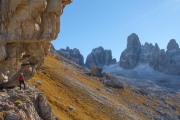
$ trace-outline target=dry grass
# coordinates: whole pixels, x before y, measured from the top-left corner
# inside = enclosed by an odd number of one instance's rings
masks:
[[[101,86],[96,80],[90,82],[89,79],[78,73],[76,71],[74,68],[68,67],[51,56],[48,56],[45,61],[44,65],[42,66],[43,70],[40,71],[42,72],[37,72],[36,76],[32,78],[29,82],[30,83],[34,85],[42,91],[46,96],[53,110],[54,114],[58,116],[60,119],[65,120],[72,120],[70,119],[77,120],[81,119],[88,120],[96,119],[101,120],[105,120],[109,119],[109,115],[104,113],[103,114],[103,110],[99,110],[101,106],[100,105],[97,101],[93,100],[92,99],[89,95],[85,94],[81,89],[72,85],[69,82],[67,77],[69,77],[75,80],[81,80],[83,81],[90,86],[97,88]],[[68,106],[72,106],[76,109],[73,111],[69,110]],[[38,80],[42,82],[41,86],[33,81]],[[98,83],[97,85],[95,84]]]
[[[72,66],[59,61],[52,56],[48,55],[42,67],[41,71],[37,72],[35,76],[28,82],[34,85],[42,91],[48,99],[49,103],[53,110],[54,114],[62,120],[120,120],[129,119],[133,116],[145,120],[147,119],[143,114],[137,111],[133,111],[128,104],[130,102],[136,105],[142,105],[147,99],[145,96],[133,94],[133,92],[129,90],[127,91],[122,91],[118,89],[108,89],[101,84],[98,78],[94,77],[89,77],[82,74],[75,68]],[[43,83],[40,85],[33,81],[38,80]],[[69,110],[69,106],[73,106],[76,110]],[[117,113],[121,110],[122,114]]]

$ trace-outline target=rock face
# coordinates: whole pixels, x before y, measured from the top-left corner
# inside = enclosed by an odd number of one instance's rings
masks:
[[[105,65],[115,64],[116,63],[116,59],[112,59],[112,54],[111,50],[104,50],[104,48],[100,46],[100,47],[93,49],[91,53],[87,56],[86,62],[86,66],[91,69],[92,68],[97,67],[101,67]]]
[[[156,56],[155,55],[153,59],[150,63],[150,67],[151,66],[156,70],[169,74],[180,75],[180,50],[179,46],[173,38],[172,41],[171,39],[167,46],[167,50],[166,51],[164,50],[160,50],[160,52],[158,52]]]
[[[57,52],[53,45],[54,44],[51,44],[50,53],[54,55],[58,53]]]
[[[13,89],[5,90],[1,90],[0,93],[0,113],[0,118],[4,120],[4,119],[7,120],[58,120],[58,118],[53,115],[52,112],[51,108],[49,106],[47,101],[42,93],[37,89],[33,86],[31,86],[27,85],[25,91],[22,91],[17,87]]]
[[[178,43],[176,43],[175,39],[171,39],[167,46],[167,51],[171,51],[178,50],[176,51],[180,50]]]
[[[131,69],[137,66],[138,62],[139,62],[139,58],[141,53],[141,44],[139,40],[139,37],[134,33],[132,33],[129,37],[128,35],[127,43],[127,47],[122,53],[120,59],[120,66],[126,69]]]
[[[74,48],[75,49],[71,49],[68,47],[65,49],[61,49],[57,51],[58,53],[68,59],[73,61],[78,64],[82,66],[84,66],[84,57],[83,56],[78,49]]]
[[[5,86],[9,86],[9,83],[13,83],[11,81],[16,79],[20,72],[23,72],[27,78],[28,78],[34,75],[34,71],[43,63],[44,58],[48,53],[50,45],[50,41],[56,38],[60,30],[60,18],[59,18],[62,13],[64,6],[72,1],[70,0],[13,0],[1,0],[0,3],[0,61],[0,73],[3,74],[0,78],[0,83],[3,83],[5,79],[4,76],[7,76],[9,81]],[[8,74],[6,74],[8,70]]]
[[[146,43],[143,45],[142,46],[137,35],[133,33],[128,38],[127,48],[122,52],[120,59],[120,66],[123,68],[127,69],[131,69],[135,68],[138,64],[143,63],[149,64],[151,67],[158,71],[163,72],[168,74],[179,75],[180,75],[180,49],[178,44],[174,39],[170,40],[170,41],[167,46],[167,50],[166,51],[162,49],[159,48],[158,44],[155,44],[155,46],[150,43]]]
[[[158,45],[159,44],[155,44],[155,46],[150,43],[148,43],[146,42],[145,44],[141,46],[141,52],[139,62],[142,63],[148,63],[152,61],[153,57],[157,56],[158,52],[159,54],[160,49]]]

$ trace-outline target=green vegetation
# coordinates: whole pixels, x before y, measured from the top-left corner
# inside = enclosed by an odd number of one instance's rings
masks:
[[[13,103],[16,105],[18,105],[22,104],[22,101],[21,100],[17,100]]]

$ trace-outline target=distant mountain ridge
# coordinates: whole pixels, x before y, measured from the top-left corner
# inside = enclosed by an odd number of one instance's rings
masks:
[[[91,53],[87,56],[86,63],[86,67],[90,68],[91,69],[94,67],[103,67],[105,65],[117,64],[115,63],[117,62],[115,58],[112,57],[112,52],[113,51],[109,50],[104,49],[101,45],[100,47],[93,49]]]
[[[141,43],[137,34],[133,33],[127,37],[127,46],[125,50],[122,53],[120,57],[119,66],[125,69],[132,69],[136,68],[139,64],[147,64],[154,70],[168,74],[175,75],[180,75],[180,49],[178,44],[175,39],[171,39],[168,44],[167,46],[167,50],[161,49],[159,47],[157,43],[154,45],[150,43],[146,42],[143,46]],[[91,69],[94,67],[100,67],[112,65],[117,63],[116,59],[112,57],[112,52],[111,50],[107,50],[100,46],[101,47],[94,48],[91,52],[87,57],[85,63],[84,62],[84,58],[83,56],[77,48],[71,49],[68,47],[65,49],[56,50],[53,48],[51,48],[51,52],[53,55],[54,51],[59,54],[70,60],[71,60],[80,65],[88,68]]]
[[[70,49],[69,47],[66,47],[66,49],[55,50],[54,46],[52,44],[51,48],[50,52],[52,52],[50,53],[54,55],[55,54],[59,54],[68,59],[82,66],[84,66],[84,57],[83,56],[77,48]]]
[[[50,52],[54,55],[55,54],[59,54],[68,59],[80,65],[88,68],[91,69],[94,67],[103,67],[105,65],[109,65],[118,63],[116,59],[112,57],[112,53],[111,50],[107,50],[105,49],[101,46],[93,49],[91,53],[88,55],[86,60],[84,64],[84,58],[83,56],[77,48],[70,49],[69,47],[65,47],[67,48],[65,49],[56,50],[52,44]]]
[[[127,37],[127,47],[122,53],[120,59],[120,67],[124,68],[125,69],[132,69],[138,66],[138,64],[142,63],[146,63],[148,64],[154,69],[161,72],[168,73],[166,74],[180,75],[180,49],[178,43],[174,40],[176,39],[171,39],[167,46],[167,50],[161,49],[159,48],[158,44],[155,44],[155,46],[150,43],[145,43],[145,45],[141,45],[139,38],[135,33],[134,33]]]

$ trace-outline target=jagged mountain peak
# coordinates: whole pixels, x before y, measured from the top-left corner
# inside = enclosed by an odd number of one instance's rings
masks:
[[[139,59],[139,58],[141,51],[141,44],[138,36],[134,33],[132,33],[132,34],[128,36],[127,41],[127,47],[122,53],[120,59],[120,66],[126,69],[133,68],[137,66]]]
[[[87,56],[86,63],[86,67],[90,68],[90,69],[96,66],[99,67],[103,67],[105,65],[115,64],[117,62],[115,58],[114,60],[112,57],[112,52],[111,50],[107,50],[105,49],[101,46],[98,47],[93,49],[89,55]]]
[[[157,43],[156,42],[155,47],[153,44],[149,43],[146,42],[144,45],[140,45],[140,42],[138,36],[134,33],[129,36],[128,37],[127,43],[127,47],[122,53],[120,59],[120,67],[127,69],[132,69],[136,67],[137,67],[138,64],[143,63],[149,64],[151,67],[158,71],[168,73],[166,74],[171,74],[180,75],[180,49],[178,43],[174,40],[176,39],[171,39],[167,46],[167,51],[163,50],[165,49],[160,49]]]
[[[179,46],[175,39],[171,39],[168,44],[167,47],[167,51],[176,50],[180,50]]]
[[[61,49],[56,52],[58,53],[64,57],[70,60],[71,60],[76,63],[82,66],[84,66],[84,58],[82,54],[80,53],[79,49],[75,48],[71,49],[68,47],[65,48],[67,49]]]
[[[127,49],[132,50],[136,50],[141,49],[141,45],[138,35],[134,33],[132,33],[132,34],[128,36],[127,41]]]

